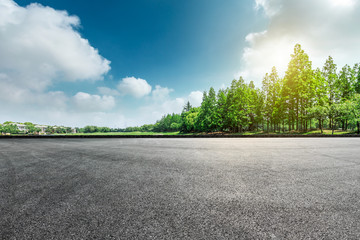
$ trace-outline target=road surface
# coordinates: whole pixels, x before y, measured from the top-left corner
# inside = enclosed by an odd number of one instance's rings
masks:
[[[360,239],[360,138],[304,138],[192,139],[149,139],[0,139],[0,239]]]

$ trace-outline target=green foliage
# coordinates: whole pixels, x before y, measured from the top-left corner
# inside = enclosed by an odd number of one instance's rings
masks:
[[[48,126],[45,130],[46,133],[49,134],[54,134],[55,132],[55,130],[53,126]]]
[[[211,132],[216,130],[217,129],[216,118],[216,95],[215,90],[211,87],[208,95],[205,91],[203,95],[203,100],[201,105],[199,114],[198,115],[195,123],[195,127],[198,131],[203,132]]]
[[[27,133],[32,134],[37,133],[35,132],[39,132],[42,131],[38,128],[36,128],[34,124],[30,122],[25,122],[24,125],[26,125],[27,131]]]
[[[238,80],[233,80],[230,89],[228,90],[227,101],[226,103],[228,111],[226,115],[226,125],[231,132],[241,132],[247,129],[250,124],[251,124],[250,120],[251,108],[250,94],[251,88],[247,85],[242,77]]]
[[[225,90],[220,89],[217,94],[216,104],[215,109],[214,124],[219,131],[225,131],[227,126],[226,124],[227,104],[227,91]]]
[[[198,115],[200,111],[200,107],[196,108],[191,108],[189,111],[181,113],[182,123],[180,127],[180,131],[184,133],[194,132],[198,130],[196,129],[195,128],[195,124],[197,120]]]
[[[161,120],[157,121],[154,126],[153,129],[154,132],[172,132],[179,131],[181,127],[182,121],[181,115],[180,114],[176,114],[172,113],[174,114],[168,114],[162,117]]]
[[[316,105],[307,109],[308,115],[308,116],[310,119],[313,118],[317,119],[319,122],[319,127],[321,131],[322,134],[323,132],[323,123],[326,118],[329,114],[329,107],[327,106]]]
[[[96,126],[85,126],[83,131],[85,132],[83,133],[90,133],[97,132],[97,130],[98,130]]]
[[[360,64],[355,64],[355,67],[354,65],[353,70],[355,78],[355,92],[359,94],[360,94]]]
[[[312,69],[312,64],[304,50],[296,44],[284,78],[280,78],[275,67],[273,67],[270,74],[266,74],[263,80],[262,89],[257,89],[251,80],[247,85],[242,77],[238,80],[233,80],[231,86],[225,90],[220,89],[216,95],[213,88],[203,94],[203,100],[200,108],[193,108],[185,106],[181,115],[182,121],[181,132],[207,132],[220,131],[239,132],[259,130],[274,131],[306,131],[313,126],[312,120],[317,120],[321,133],[326,125],[332,130],[341,124],[346,131],[348,124],[354,128],[355,124],[359,125],[359,99],[359,95],[354,95],[360,92],[360,65],[356,64],[352,69],[346,65],[338,74],[336,65],[331,56],[326,61],[322,71]]]
[[[351,99],[355,93],[356,83],[356,78],[354,69],[347,65],[345,65],[342,69],[339,74],[337,83],[337,87],[339,91],[339,97],[342,101],[346,101],[347,99]]]
[[[187,112],[191,110],[192,107],[189,101],[187,101],[187,102],[183,109],[183,112]]]
[[[19,132],[18,128],[16,124],[12,124],[12,122],[6,122],[0,127],[1,133],[3,133],[18,134]]]

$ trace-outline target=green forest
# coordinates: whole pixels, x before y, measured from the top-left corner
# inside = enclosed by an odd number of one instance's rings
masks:
[[[312,63],[300,44],[296,44],[284,77],[280,78],[275,66],[264,76],[261,88],[256,88],[252,80],[248,83],[241,77],[237,80],[233,80],[230,87],[216,91],[212,87],[203,93],[203,99],[200,107],[192,107],[188,101],[181,114],[168,114],[153,125],[145,125],[141,127],[128,128],[123,131],[157,131],[162,132],[179,130],[184,133],[197,132],[223,132],[240,133],[248,131],[279,132],[305,132],[315,128],[320,129],[322,134],[324,129],[356,130],[359,134],[360,108],[360,65],[356,63],[353,67],[346,65],[339,70],[330,55],[327,59],[322,69],[313,69]]]

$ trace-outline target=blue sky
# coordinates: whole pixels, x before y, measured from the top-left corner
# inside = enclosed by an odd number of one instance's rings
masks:
[[[344,63],[352,64],[359,61],[360,47],[356,47],[360,34],[353,26],[359,22],[359,0],[321,0],[317,1],[273,0],[199,0],[195,1],[153,0],[115,1],[87,1],[53,0],[25,1],[0,0],[0,85],[0,103],[4,112],[0,115],[0,121],[31,121],[36,123],[75,126],[93,125],[116,127],[122,127],[153,123],[165,113],[180,112],[185,102],[189,100],[195,106],[200,104],[202,92],[212,86],[218,89],[230,85],[232,79],[242,76],[248,81],[253,80],[257,86],[261,85],[262,76],[275,65],[281,73],[285,71],[294,43],[300,43],[313,61],[314,67],[321,67],[327,56],[332,55],[340,68]]]
[[[49,6],[55,9],[66,10],[69,14],[79,16],[81,23],[81,27],[77,29],[84,38],[88,39],[91,45],[99,50],[100,55],[111,61],[111,69],[105,77],[105,83],[98,85],[115,86],[118,80],[127,76],[145,79],[150,85],[157,84],[175,89],[177,94],[187,94],[189,90],[203,90],[208,89],[210,85],[219,87],[223,84],[231,81],[240,64],[242,50],[245,46],[244,38],[250,32],[264,29],[265,19],[254,10],[255,2],[251,0],[242,1],[236,0],[230,0],[226,2],[202,0],[195,1],[153,0],[119,1],[104,1],[100,6],[98,1],[67,1],[43,0],[37,2],[45,6]],[[61,84],[53,88],[74,92],[84,90],[82,86],[65,86]],[[26,6],[33,1],[17,1],[22,6]],[[90,92],[95,90],[90,87],[86,90]]]

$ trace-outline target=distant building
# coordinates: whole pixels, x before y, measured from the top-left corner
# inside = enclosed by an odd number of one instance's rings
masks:
[[[19,131],[27,132],[27,126],[25,124],[17,123],[16,125]]]
[[[45,125],[43,125],[35,124],[34,127],[40,129],[40,131],[35,133],[36,134],[43,135],[47,134],[46,129],[51,126]],[[15,125],[16,125],[19,131],[23,133],[28,133],[28,129],[27,125],[26,125],[22,123],[11,123]],[[60,126],[53,126],[52,128],[56,130],[58,128],[62,128],[66,129],[66,127]],[[77,133],[77,132],[76,128],[71,128],[71,133]],[[69,129],[68,127],[67,129]]]
[[[46,130],[48,126],[46,125],[35,125],[35,127],[41,129],[39,133],[40,134],[46,134]]]

